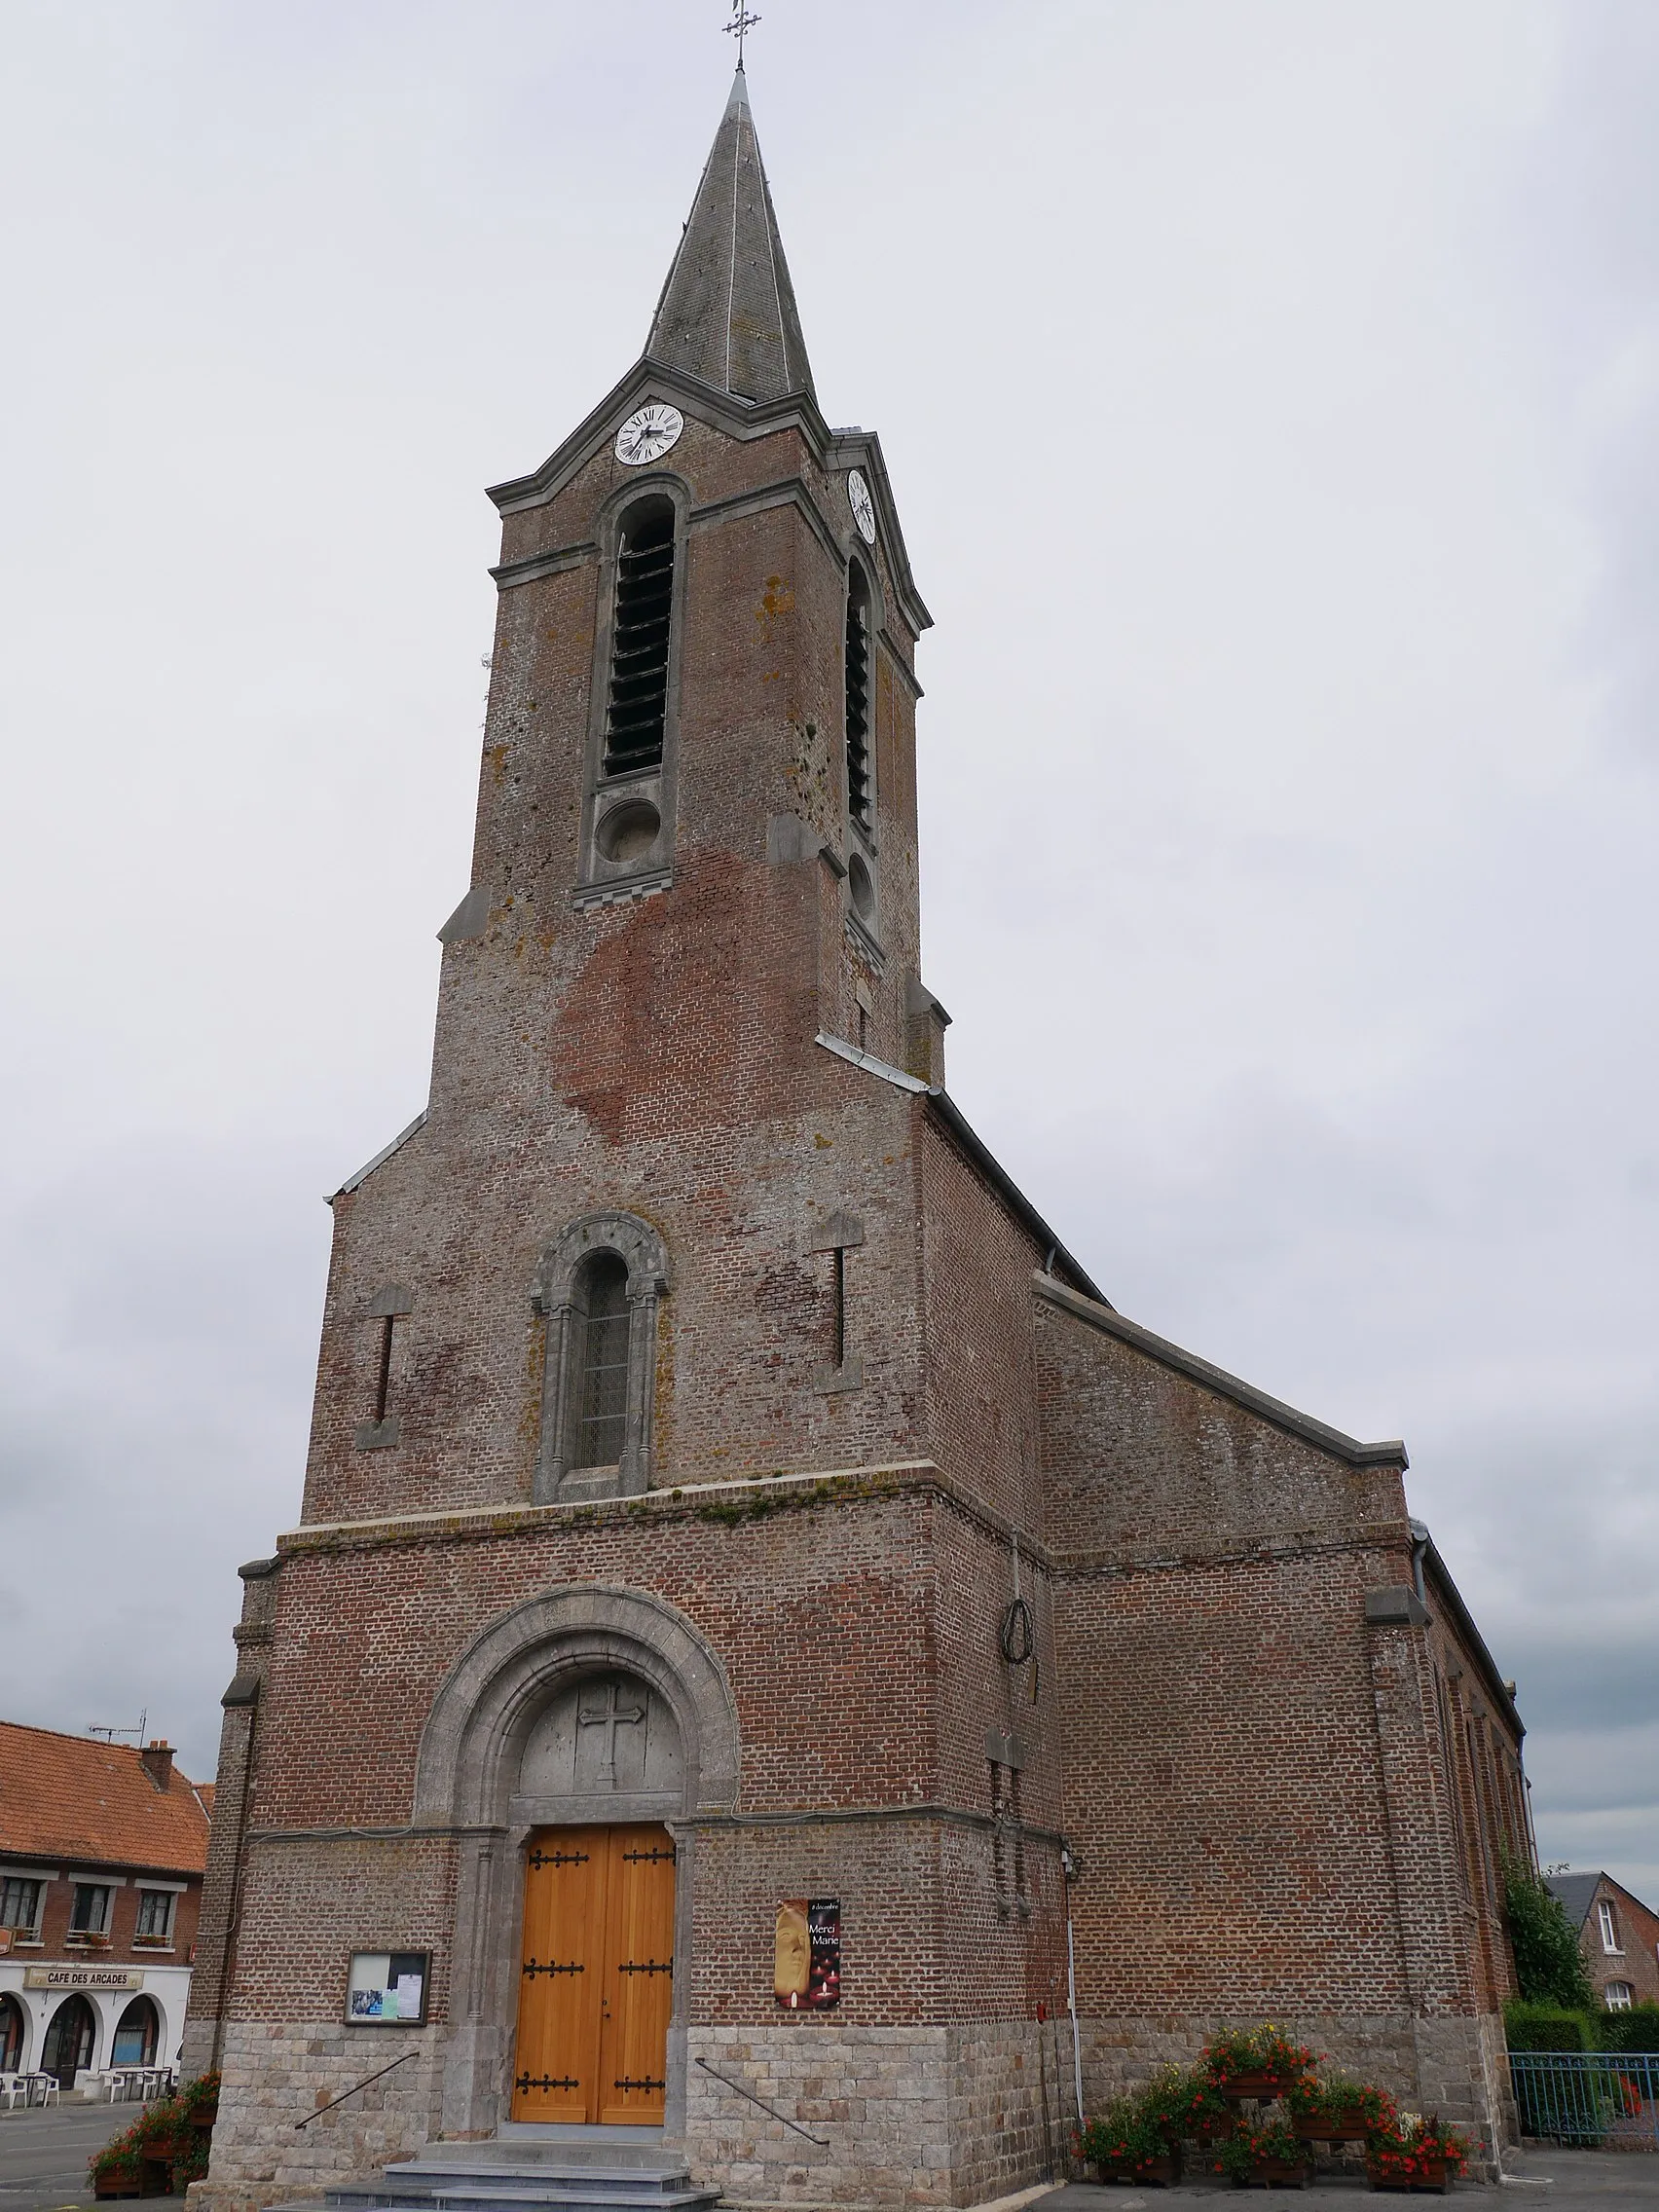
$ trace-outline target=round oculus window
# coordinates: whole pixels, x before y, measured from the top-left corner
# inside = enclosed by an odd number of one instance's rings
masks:
[[[875,889],[869,869],[862,857],[855,852],[848,863],[848,887],[853,906],[861,921],[868,923],[873,916],[875,905]]]
[[[603,858],[609,862],[621,864],[640,860],[649,853],[656,841],[662,821],[656,807],[647,800],[634,799],[615,804],[602,818],[596,833],[596,843]]]

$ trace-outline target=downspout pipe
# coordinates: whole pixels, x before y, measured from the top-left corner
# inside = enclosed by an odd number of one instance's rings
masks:
[[[1076,1996],[1075,1944],[1070,1897],[1071,1882],[1080,1870],[1079,1863],[1068,1847],[1063,1847],[1060,1856],[1064,1900],[1067,1951],[1067,2006],[1070,2021],[1073,2049],[1074,2087],[1078,2126],[1081,2134],[1086,2124],[1085,2116],[1081,2047]]]
[[[1423,1562],[1431,1541],[1430,1532],[1425,1523],[1413,1517],[1409,1522],[1412,1543],[1412,1570],[1415,1592],[1419,1602],[1426,1604],[1426,1594]]]

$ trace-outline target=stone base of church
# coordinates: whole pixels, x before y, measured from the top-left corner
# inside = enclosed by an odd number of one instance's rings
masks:
[[[737,2204],[960,2207],[983,2204],[1063,2172],[1072,2131],[1069,2034],[1052,2022],[849,2027],[827,2015],[793,2015],[754,2027],[694,2027],[686,2032],[683,2136],[672,2129],[664,2149],[684,2151],[696,2179],[717,2184]],[[224,2033],[222,2093],[209,2177],[190,2190],[195,2212],[258,2212],[262,2206],[319,2197],[331,2183],[413,2155],[440,2130],[444,2030],[388,2031],[376,2064],[412,2052],[404,2065],[302,2130],[295,2123],[359,2081],[368,2068],[361,2034],[328,2021],[283,2025],[231,2024]]]
[[[384,2041],[365,2053],[363,2030],[328,2020],[281,2024],[228,2022],[221,2046],[221,2091],[208,2177],[187,2193],[199,2212],[260,2212],[261,2207],[320,2196],[332,2183],[348,2176],[371,2174],[389,2161],[411,2157],[433,2133],[441,2092],[443,2028],[383,2030]],[[412,2054],[391,2073],[302,2129],[297,2123],[407,2051]]]
[[[684,2032],[683,2134],[672,2127],[666,2148],[683,2150],[697,2181],[717,2184],[735,2205],[975,2206],[1067,2174],[1076,2116],[1070,2030],[1067,2020],[859,2027],[829,2014],[790,2016],[753,2026],[695,2026]],[[302,2130],[295,2122],[360,2081],[367,2068],[361,2032],[324,2021],[284,2025],[231,2024],[224,2033],[222,2097],[209,2179],[189,2192],[198,2212],[253,2212],[276,2203],[320,2196],[330,2183],[412,2155],[440,2132],[446,2030],[388,2031],[373,2061],[382,2067],[408,2050],[407,2062]],[[1435,2113],[1469,2135],[1472,2178],[1494,2178],[1500,2146],[1515,2137],[1500,2016],[1382,2014],[1283,2017],[1276,2024],[1344,2069],[1391,2091],[1406,2110]],[[1086,2109],[1091,2113],[1166,2063],[1193,2063],[1220,2017],[1095,2017],[1080,2023]]]
[[[717,2183],[737,2203],[970,2206],[988,2202],[1053,2175],[1063,2179],[1070,2137],[1070,2063],[1052,2023],[995,2022],[852,2028],[824,2015],[790,2018],[758,2027],[702,2027],[689,2030],[685,2143],[696,2179]]]
[[[1508,2077],[1502,2015],[1318,2014],[1300,2016],[1287,2012],[1273,2015],[1276,2026],[1334,2065],[1393,2094],[1404,2111],[1437,2115],[1470,2141],[1470,2177],[1494,2179],[1502,2145],[1518,2140]],[[1226,2028],[1255,2023],[1235,2018],[1171,2016],[1097,2017],[1080,2021],[1086,2107],[1092,2113],[1167,2063],[1192,2065],[1210,2037]]]

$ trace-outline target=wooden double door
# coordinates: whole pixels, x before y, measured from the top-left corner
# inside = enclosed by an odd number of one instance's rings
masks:
[[[533,1833],[527,1853],[520,1986],[511,2116],[515,2120],[653,2125],[662,2121],[666,2083],[666,2042],[672,2008],[675,1903],[675,1846],[667,1830],[658,1825],[543,1828]]]

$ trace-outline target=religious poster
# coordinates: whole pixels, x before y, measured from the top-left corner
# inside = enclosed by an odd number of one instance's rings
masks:
[[[838,1899],[786,1900],[777,1911],[774,1955],[774,1988],[777,2005],[789,2009],[825,2009],[839,2003],[840,1908]]]
[[[420,2024],[424,2021],[426,1985],[429,1977],[429,1953],[353,1953],[350,1959],[346,2016],[351,2024]]]

